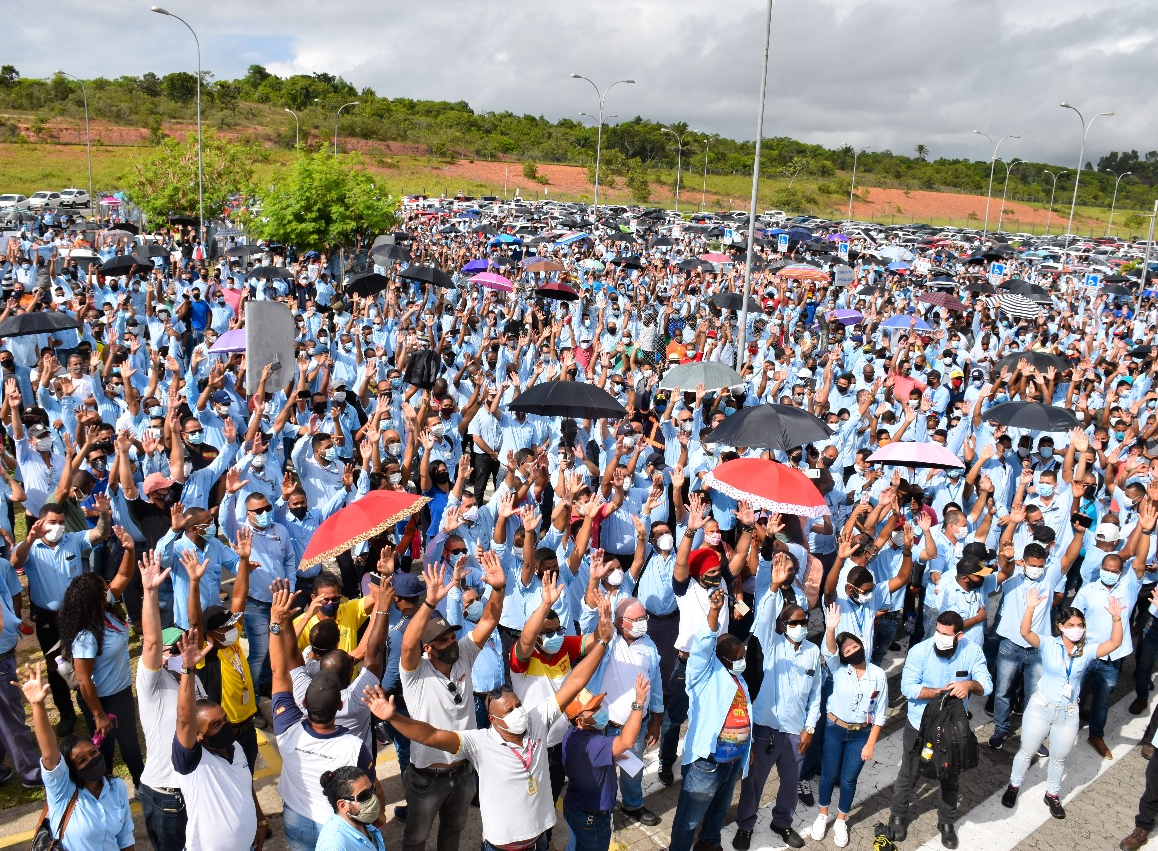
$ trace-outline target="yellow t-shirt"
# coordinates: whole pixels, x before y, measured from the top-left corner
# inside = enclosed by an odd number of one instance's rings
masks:
[[[358,631],[368,618],[362,598],[342,601],[334,618],[339,629],[339,640],[337,648],[353,654],[359,644]],[[299,632],[298,645],[303,652],[309,647],[309,636],[313,626],[322,619],[318,616],[311,616],[303,628],[299,630],[302,621],[307,615],[301,615],[295,621],[295,630]]]
[[[252,717],[257,710],[257,700],[247,660],[241,649],[240,642],[228,647],[219,648],[217,652],[220,669],[222,697],[222,706],[228,720],[235,725],[241,723]]]

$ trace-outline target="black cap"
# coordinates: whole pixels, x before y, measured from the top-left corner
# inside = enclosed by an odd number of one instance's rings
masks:
[[[241,619],[241,614],[229,612],[219,605],[212,605],[204,609],[202,615],[202,623],[206,632],[218,631],[233,625]]]
[[[307,713],[323,716],[331,717],[336,714],[340,707],[342,686],[341,680],[335,672],[321,669],[312,679],[306,691],[303,702]]]
[[[988,549],[984,543],[975,541],[967,544],[963,547],[962,554],[962,558],[969,558],[979,563],[984,563],[992,561],[996,556],[996,552]]]
[[[646,458],[646,463],[656,469],[661,469],[665,467],[665,459],[664,455],[658,452],[653,452]]]
[[[422,642],[425,646],[431,644],[447,632],[458,631],[460,627],[449,623],[442,615],[433,613],[423,633]]]

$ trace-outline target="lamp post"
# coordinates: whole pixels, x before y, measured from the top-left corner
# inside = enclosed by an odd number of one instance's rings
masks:
[[[1118,175],[1118,176],[1115,182],[1111,209],[1107,225],[1106,234],[1107,238],[1110,234],[1113,218],[1116,205],[1116,197],[1118,192],[1119,184],[1122,178],[1132,173],[1128,171]]]
[[[1001,206],[999,213],[999,219],[996,233],[1000,235],[1003,218],[1004,206],[1006,201],[1009,176],[1011,171],[1014,166],[1023,162],[1015,159],[1008,164],[1002,162],[1006,169]]]
[[[94,198],[91,149],[91,140],[89,116],[87,101],[87,93],[83,80],[62,70],[57,70],[56,73],[64,77],[72,79],[77,81],[81,87],[84,104],[86,136],[86,146],[88,173],[88,179],[89,211],[91,215],[94,208]]]
[[[338,155],[338,130],[341,111],[347,107],[360,105],[360,102],[348,102],[339,107],[335,115],[334,146],[334,155]]]
[[[760,169],[760,165],[770,46],[770,32],[772,13],[772,0],[767,0],[764,28],[764,42],[755,145],[752,184],[750,203],[742,305],[739,319],[737,357],[736,364],[740,365],[747,348],[748,303],[751,289],[751,279]]]
[[[1109,117],[1115,114],[1111,112],[1103,112],[1097,114],[1087,123],[1079,110],[1067,102],[1061,102],[1060,107],[1075,111],[1082,123],[1083,129],[1081,146],[1075,179],[1075,185],[1071,203],[1071,207],[1063,251],[1068,249],[1075,209],[1078,189],[1084,156],[1084,149],[1088,132],[1098,117],[1105,116]]]
[[[593,221],[597,221],[601,154],[601,141],[603,122],[603,112],[607,95],[614,86],[620,84],[634,84],[635,80],[629,79],[615,81],[605,89],[601,91],[596,83],[587,77],[576,73],[571,73],[570,78],[584,80],[591,84],[595,90],[598,98],[597,136],[596,168],[595,173],[593,215]]]
[[[675,208],[678,215],[679,212],[679,204],[680,178],[682,166],[682,138],[687,133],[679,134],[667,127],[661,129],[665,132],[670,134],[677,140],[677,172],[675,192]]]
[[[198,183],[200,236],[203,250],[205,250],[205,237],[206,231],[204,211],[203,186],[202,126],[201,103],[201,85],[202,81],[201,58],[199,39],[196,33],[189,23],[179,16],[159,6],[155,5],[150,8],[152,12],[174,18],[182,23],[194,37],[197,53],[197,65],[198,63],[196,98],[197,122]]]
[[[857,161],[861,150],[854,150],[854,163],[852,171],[852,175],[850,189],[848,211],[848,218],[851,222],[853,213],[853,202],[855,187],[855,183],[857,167]]]
[[[997,159],[997,152],[999,147],[1002,142],[1009,138],[1020,139],[1020,135],[1014,134],[1010,134],[1003,137],[994,145],[991,157],[991,164],[988,184],[986,210],[983,228],[983,234],[987,234],[987,228],[991,197],[995,163]],[[983,136],[992,143],[992,139],[989,135],[978,130],[974,130],[972,133]]]
[[[708,156],[710,144],[714,137],[706,137],[704,140],[704,159],[703,178],[701,202],[701,211],[706,210],[706,181],[708,169]]]
[[[295,150],[300,146],[300,122],[298,114],[293,110],[285,107],[286,112],[294,116],[295,120]]]
[[[1052,185],[1045,235],[1049,235],[1050,228],[1050,224],[1052,217],[1052,210],[1054,203],[1054,197],[1056,190],[1056,184],[1059,177],[1067,172],[1067,170],[1062,170],[1055,173],[1044,169],[1042,173],[1051,174],[1052,178]]]

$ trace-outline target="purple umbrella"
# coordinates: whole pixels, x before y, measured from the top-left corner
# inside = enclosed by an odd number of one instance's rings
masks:
[[[908,330],[910,329],[918,331],[932,331],[932,327],[918,317],[913,324],[911,315],[899,315],[888,318],[880,324],[880,328]]]
[[[839,309],[829,313],[827,317],[829,321],[836,321],[846,325],[854,325],[864,321],[864,315],[859,311],[851,309]]]
[[[489,265],[487,260],[483,259],[476,259],[471,261],[462,268],[461,272],[464,274],[469,274],[477,272],[485,272],[488,268]]]
[[[246,332],[244,328],[240,328],[227,331],[219,336],[209,351],[212,353],[223,352],[244,352],[246,349]]]

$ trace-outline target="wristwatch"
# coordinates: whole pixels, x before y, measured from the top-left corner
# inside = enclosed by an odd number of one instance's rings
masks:
[[[281,627],[279,623],[275,622],[270,624],[269,633],[273,635],[280,635]]]
[[[639,703],[633,701],[631,705],[631,711],[640,711],[642,712],[645,708],[645,706]]]

